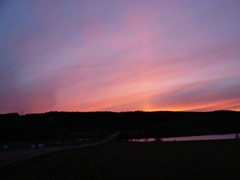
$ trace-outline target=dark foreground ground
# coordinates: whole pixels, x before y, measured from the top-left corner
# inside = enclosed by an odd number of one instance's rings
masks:
[[[228,140],[230,141],[210,141],[192,142],[136,143],[113,143],[90,148],[70,150],[41,156],[37,157],[0,168],[0,180],[31,180],[80,179],[87,180],[98,179],[107,180],[140,179],[149,180],[153,179],[172,180],[180,179],[185,180],[220,180],[224,179],[229,180],[240,180],[240,141]]]

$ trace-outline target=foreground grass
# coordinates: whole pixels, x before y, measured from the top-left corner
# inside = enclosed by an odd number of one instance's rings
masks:
[[[131,180],[136,179],[148,180],[153,179],[174,180],[179,179],[190,180],[208,180],[222,180],[224,179],[229,180],[240,179],[240,173],[239,169],[240,163],[240,141],[233,141],[210,141],[188,142],[150,143],[114,143],[90,148],[70,150],[41,156],[20,162],[0,168],[0,179],[7,180],[22,180],[20,179],[28,180],[73,179],[82,179],[86,180],[97,179],[104,179],[114,180],[127,179]]]

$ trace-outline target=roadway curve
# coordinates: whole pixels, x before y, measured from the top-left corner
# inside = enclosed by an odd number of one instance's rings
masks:
[[[116,132],[106,137],[99,141],[92,143],[75,146],[71,146],[53,147],[37,149],[29,149],[25,150],[9,151],[1,152],[0,157],[0,167],[3,166],[27,159],[45,154],[61,151],[69,149],[80,148],[90,147],[99,145],[107,143],[114,139],[122,133],[120,132]]]

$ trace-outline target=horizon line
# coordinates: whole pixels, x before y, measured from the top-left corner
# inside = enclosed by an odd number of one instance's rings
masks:
[[[25,115],[40,114],[57,113],[136,113],[140,112],[145,113],[161,113],[168,112],[173,113],[177,112],[194,113],[203,113],[220,112],[240,112],[240,111],[232,110],[223,110],[219,109],[221,110],[202,111],[180,111],[166,110],[150,111],[139,110],[129,111],[49,111],[43,112],[27,113],[14,112],[4,113],[0,113],[0,115],[7,115],[12,114]]]

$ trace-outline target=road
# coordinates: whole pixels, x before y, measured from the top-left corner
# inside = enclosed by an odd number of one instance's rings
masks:
[[[107,143],[114,139],[122,133],[120,132],[116,132],[104,138],[99,141],[92,143],[74,146],[68,146],[56,147],[42,148],[22,150],[13,151],[9,151],[1,152],[0,155],[0,167],[3,166],[27,159],[45,154],[61,151],[69,149],[80,148],[90,147],[99,145]]]

